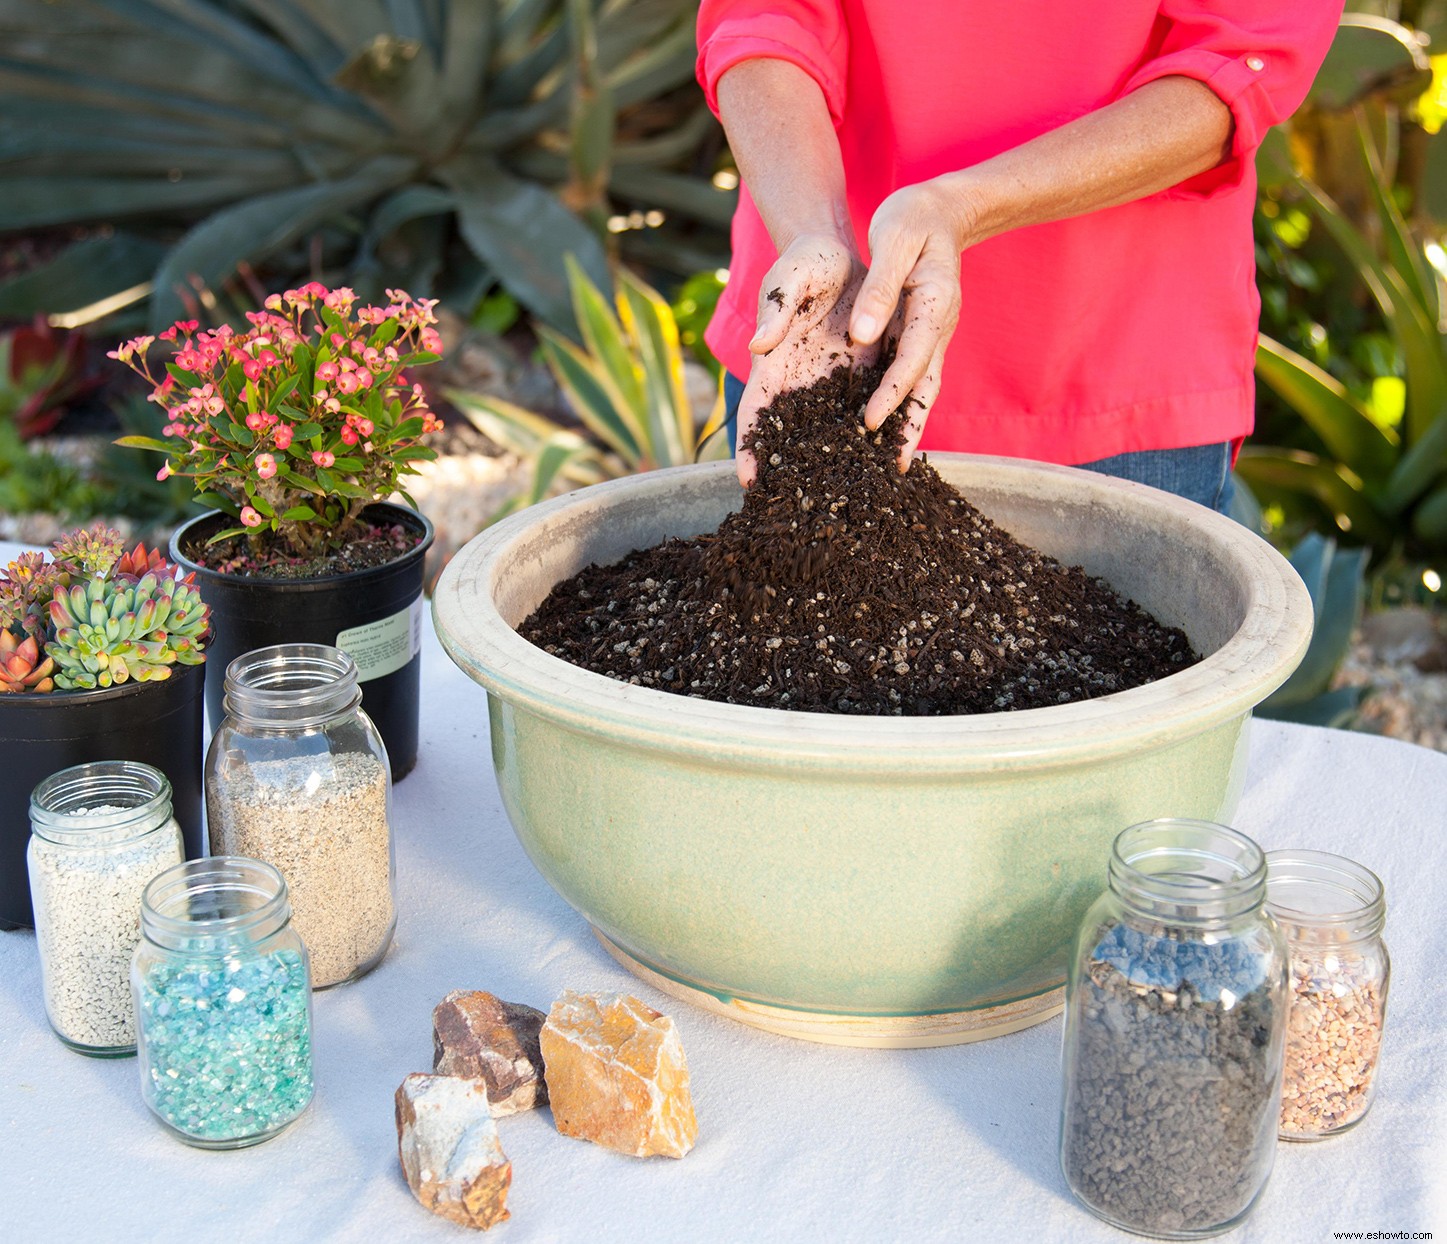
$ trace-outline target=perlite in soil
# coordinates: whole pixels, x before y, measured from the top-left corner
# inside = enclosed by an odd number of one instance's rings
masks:
[[[136,1034],[129,979],[131,957],[140,939],[141,897],[148,882],[183,859],[182,834],[172,814],[170,784],[158,770],[135,762],[103,762],[69,768],[41,782],[32,796],[28,866],[46,1011],[54,1031],[71,1049],[97,1056],[126,1055],[135,1050]]]

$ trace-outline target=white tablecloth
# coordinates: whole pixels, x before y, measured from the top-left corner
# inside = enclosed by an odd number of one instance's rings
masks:
[[[531,867],[505,819],[491,772],[484,694],[443,655],[429,629],[424,655],[421,762],[396,791],[399,933],[387,960],[365,980],[315,997],[317,1097],[307,1114],[279,1139],[230,1154],[197,1151],[165,1135],[140,1102],[135,1060],[98,1061],[67,1052],[46,1027],[33,934],[0,933],[0,1241],[159,1241],[464,1240],[466,1231],[421,1210],[399,1174],[392,1094],[407,1072],[431,1069],[430,1010],[452,988],[480,988],[545,1009],[564,988],[630,991],[676,1018],[688,1057],[700,1129],[697,1148],[683,1160],[629,1158],[557,1134],[546,1109],[499,1121],[502,1143],[513,1164],[512,1219],[489,1234],[502,1241],[852,1241],[1127,1240],[1072,1202],[1056,1161],[1060,1020],[984,1044],[906,1051],[836,1049],[762,1034],[661,995],[624,972]],[[1271,1243],[1332,1240],[1336,1231],[1430,1232],[1447,1239],[1447,769],[1447,755],[1364,735],[1255,722],[1248,785],[1236,824],[1268,848],[1305,846],[1343,852],[1379,871],[1386,884],[1394,975],[1378,1102],[1358,1129],[1324,1144],[1279,1146],[1274,1174],[1252,1218],[1230,1238]]]

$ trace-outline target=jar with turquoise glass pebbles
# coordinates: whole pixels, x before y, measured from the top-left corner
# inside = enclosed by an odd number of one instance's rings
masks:
[[[303,1113],[313,1094],[309,957],[292,924],[287,887],[280,873],[269,864],[241,857],[223,856],[183,863],[157,876],[145,889],[142,900],[140,941],[132,965],[142,1091],[145,1102],[166,1128],[191,1145],[215,1149],[241,1148],[274,1137]]]

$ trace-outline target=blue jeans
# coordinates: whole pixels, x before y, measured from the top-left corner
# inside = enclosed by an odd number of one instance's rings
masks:
[[[1081,469],[1149,485],[1199,503],[1224,514],[1229,513],[1234,484],[1231,472],[1231,446],[1230,442],[1177,449],[1141,451],[1121,454],[1081,465]],[[726,433],[731,450],[736,442],[738,408],[745,384],[731,373],[725,373],[724,392],[727,414]]]

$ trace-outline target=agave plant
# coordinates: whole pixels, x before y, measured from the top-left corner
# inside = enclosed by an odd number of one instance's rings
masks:
[[[470,251],[474,290],[498,281],[536,315],[566,325],[569,306],[561,256],[571,252],[600,282],[608,274],[599,235],[578,214],[598,220],[609,197],[725,227],[734,197],[686,170],[714,124],[697,93],[685,91],[687,114],[656,104],[693,79],[695,0],[294,0],[60,0],[0,0],[0,232],[136,220],[149,229],[86,238],[43,271],[19,279],[28,298],[63,295],[72,307],[150,295],[153,329],[183,317],[184,302],[249,263],[342,267],[330,275],[366,293],[391,283],[423,291],[443,265],[439,244],[455,230]],[[387,257],[389,245],[412,252],[400,272]],[[17,314],[18,304],[0,287],[0,314]]]
[[[1350,724],[1364,694],[1363,687],[1331,687],[1337,671],[1350,651],[1352,639],[1363,611],[1367,549],[1341,550],[1334,539],[1312,532],[1299,542],[1289,559],[1309,589],[1314,609],[1314,627],[1309,648],[1293,674],[1256,709],[1258,715],[1272,719],[1325,726],[1341,727]]]
[[[698,428],[685,387],[683,353],[673,310],[655,290],[623,268],[616,273],[616,311],[579,265],[569,260],[568,271],[575,314],[584,345],[540,326],[541,349],[553,374],[584,430],[579,432],[499,398],[453,390],[446,395],[486,436],[533,464],[527,489],[509,500],[495,518],[541,500],[557,483],[583,485],[642,471],[696,461],[725,420],[721,395],[704,427]]]
[[[68,534],[54,544],[50,561],[38,553],[25,553],[0,572],[0,692],[40,692],[102,688],[124,683],[167,679],[175,664],[194,665],[204,662],[203,648],[209,633],[209,612],[189,577],[141,544],[126,554],[119,532],[98,525]]]
[[[1354,539],[1386,551],[1406,545],[1432,557],[1447,553],[1447,345],[1439,328],[1438,277],[1389,190],[1372,140],[1364,124],[1358,134],[1383,240],[1383,255],[1322,190],[1306,175],[1295,175],[1307,207],[1345,253],[1379,308],[1395,340],[1404,368],[1405,408],[1395,427],[1358,399],[1341,382],[1292,349],[1263,335],[1257,357],[1257,375],[1295,410],[1320,443],[1320,450],[1249,446],[1242,453],[1237,469],[1263,502],[1283,496],[1309,497]]]

